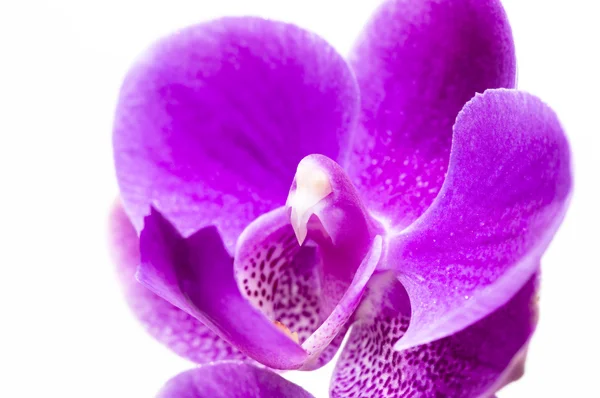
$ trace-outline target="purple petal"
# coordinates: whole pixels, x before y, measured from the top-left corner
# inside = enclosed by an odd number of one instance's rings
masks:
[[[452,126],[459,111],[474,94],[490,88],[514,88],[516,65],[511,30],[503,8],[498,0],[392,0],[384,3],[376,12],[359,38],[350,58],[361,92],[361,107],[360,125],[354,137],[353,153],[346,168],[370,209],[379,214],[385,223],[399,228],[410,224],[430,205],[442,185],[447,168],[452,136]]]
[[[235,274],[239,289],[249,302],[274,322],[278,322],[296,337],[310,356],[302,369],[314,369],[328,363],[343,340],[336,337],[347,330],[347,324],[360,302],[364,289],[380,258],[382,249],[382,239],[378,235],[374,238],[367,254],[352,268],[352,262],[342,264],[353,270],[353,275],[350,281],[336,279],[337,275],[330,275],[332,268],[339,268],[341,264],[327,264],[328,258],[322,256],[321,247],[313,244],[299,246],[290,222],[288,209],[283,207],[261,216],[246,229],[240,238],[234,262]],[[339,285],[341,289],[331,289],[326,283]],[[329,307],[331,302],[335,302],[333,308]],[[340,296],[338,290],[343,291]]]
[[[250,357],[270,367],[280,369],[294,369],[300,367],[307,358],[307,353],[279,330],[261,313],[253,307],[240,293],[234,280],[233,261],[225,249],[218,233],[214,227],[207,227],[185,239],[181,237],[171,224],[157,211],[152,209],[151,215],[147,216],[140,238],[141,263],[137,276],[140,282],[167,301],[197,318],[209,327],[212,331]]]
[[[512,90],[490,90],[470,101],[459,115],[454,128],[454,139],[448,175],[439,196],[425,214],[392,242],[387,264],[400,272],[399,279],[407,290],[413,304],[411,325],[397,348],[406,348],[429,342],[455,333],[487,315],[506,302],[538,270],[538,261],[561,222],[567,207],[571,184],[569,147],[559,122],[554,112],[537,98],[525,93]]]
[[[243,362],[228,361],[204,365],[182,373],[169,380],[159,393],[156,398],[261,398],[265,397],[274,398],[312,398],[313,396],[300,387],[286,380],[280,376],[266,369],[262,369]]]
[[[366,300],[357,313],[363,316],[354,326],[334,372],[330,394],[334,398],[365,396],[388,398],[411,396],[420,397],[435,397],[474,398],[492,395],[495,387],[501,386],[502,379],[526,346],[537,322],[536,294],[538,281],[537,275],[531,278],[509,302],[487,317],[456,334],[434,342],[402,351],[395,351],[393,346],[396,340],[402,336],[409,323],[408,299],[403,288],[388,273],[373,281],[371,287],[375,293],[383,291],[387,293],[373,300]]]
[[[212,361],[228,359],[246,359],[245,355],[215,334],[201,322],[187,313],[172,305],[139,283],[135,278],[135,273],[140,262],[139,239],[133,226],[124,211],[119,201],[116,203],[110,216],[110,227],[109,236],[113,257],[116,264],[127,302],[135,315],[149,334],[170,348],[179,355],[197,363],[204,363]]]
[[[297,163],[306,155],[317,152],[337,157],[355,117],[358,104],[356,83],[345,61],[321,38],[292,25],[257,18],[245,17],[220,19],[185,29],[159,41],[146,52],[128,74],[123,85],[116,114],[113,141],[117,176],[126,211],[139,232],[151,204],[162,211],[185,237],[209,224],[217,226],[230,253],[239,234],[251,220],[284,203]]]

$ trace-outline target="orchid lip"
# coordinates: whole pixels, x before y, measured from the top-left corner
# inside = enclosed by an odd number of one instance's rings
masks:
[[[234,258],[235,277],[240,291],[252,306],[263,313],[283,335],[295,342],[309,355],[301,369],[307,370],[322,366],[324,358],[330,358],[341,343],[339,338],[333,344],[333,350],[328,348],[340,332],[345,333],[349,320],[362,298],[365,286],[380,260],[384,246],[382,237],[377,234],[356,190],[342,168],[333,160],[323,155],[313,154],[303,159],[299,164],[285,205],[261,216],[248,226],[239,239]]]

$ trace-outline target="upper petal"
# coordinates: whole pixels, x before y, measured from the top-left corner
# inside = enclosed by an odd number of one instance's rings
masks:
[[[113,139],[117,176],[125,208],[138,232],[151,204],[161,210],[185,237],[207,225],[217,225],[231,253],[239,232],[254,218],[284,202],[298,161],[310,153],[322,153],[336,158],[353,122],[358,104],[356,84],[345,61],[322,39],[293,25],[256,18],[245,17],[221,19],[187,28],[157,42],[138,61],[125,78],[117,107]]]
[[[156,398],[261,398],[265,397],[282,398],[313,398],[313,396],[300,387],[290,382],[273,372],[266,369],[262,369],[243,362],[228,361],[209,364],[182,373],[169,380],[161,390]]]
[[[197,363],[204,363],[212,361],[227,359],[246,359],[247,357],[212,331],[200,321],[189,314],[174,306],[138,282],[135,278],[136,269],[140,264],[140,258],[139,239],[133,226],[124,211],[121,204],[117,202],[114,206],[109,218],[109,240],[113,256],[123,288],[127,302],[135,315],[149,334],[170,348],[179,355]]]
[[[571,187],[570,154],[566,138],[554,112],[537,98],[525,93],[512,90],[490,90],[470,101],[459,115],[454,128],[454,138],[448,174],[440,194],[425,214],[392,242],[386,265],[399,271],[399,278],[408,291],[412,305],[412,319],[407,333],[398,343],[398,347],[407,348],[447,336],[462,329],[485,316],[506,302],[537,270],[539,260],[562,220],[567,207]]]
[[[218,233],[214,227],[207,227],[184,239],[166,219],[157,211],[153,209],[150,215],[146,217],[140,240],[141,263],[137,275],[139,281],[159,296],[201,321],[215,333],[248,356],[272,368],[283,369],[292,369],[299,368],[307,358],[307,353],[297,344],[276,328],[274,324],[255,308],[240,294],[234,278],[233,261],[225,249]]]
[[[384,3],[375,13],[359,38],[349,59],[361,90],[361,109],[359,123],[349,161],[345,166],[369,207],[383,218],[387,224],[402,227],[416,219],[433,201],[442,185],[447,169],[452,136],[452,126],[459,111],[474,94],[490,88],[513,88],[515,83],[516,65],[511,29],[499,0],[392,0]]]

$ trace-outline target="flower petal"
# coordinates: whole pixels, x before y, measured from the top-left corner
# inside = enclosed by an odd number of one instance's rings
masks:
[[[322,39],[293,25],[251,17],[219,19],[182,30],[155,43],[129,72],[121,90],[116,116],[113,139],[117,176],[125,208],[139,232],[151,204],[162,211],[185,237],[205,226],[215,225],[222,234],[226,247],[232,252],[238,235],[251,220],[284,202],[297,164],[305,156],[311,153],[323,153],[336,158],[355,118],[358,103],[356,83],[345,61]]]
[[[350,281],[338,280],[340,264],[331,264],[333,257],[324,257],[320,246],[313,244],[299,245],[290,222],[290,214],[287,208],[282,207],[260,217],[243,232],[239,240],[234,262],[235,274],[239,289],[250,302],[270,319],[285,328],[292,338],[297,339],[310,356],[303,369],[314,369],[328,363],[342,341],[337,335],[345,333],[350,318],[359,304],[365,287],[379,260],[382,250],[382,240],[380,236],[375,237],[367,254],[354,265],[354,261],[344,261],[343,265],[353,270]],[[331,285],[344,286],[333,290]]]
[[[209,364],[182,373],[169,380],[159,393],[156,398],[261,398],[265,397],[282,398],[313,398],[313,396],[297,385],[266,369],[262,369],[243,362],[228,361]]]
[[[139,283],[135,278],[135,273],[140,262],[139,239],[134,228],[124,211],[121,204],[117,202],[113,208],[110,218],[109,238],[113,256],[124,291],[127,302],[135,315],[149,334],[170,348],[179,355],[197,363],[204,363],[212,361],[228,359],[246,359],[245,355],[215,334],[201,322],[192,316],[167,302]]]
[[[399,228],[410,224],[430,205],[442,185],[447,169],[452,136],[452,126],[459,111],[474,94],[490,88],[513,88],[515,83],[516,65],[511,29],[499,0],[391,0],[384,3],[375,13],[359,38],[350,58],[361,92],[361,114],[358,129],[354,137],[353,151],[346,168],[369,208],[379,214],[386,224]]]
[[[402,286],[388,274],[380,277],[371,287],[377,293],[385,290],[386,294],[374,301],[367,300],[359,311],[363,317],[355,323],[335,370],[331,386],[331,397],[338,398],[362,396],[393,397],[401,396],[474,398],[493,395],[491,388],[498,385],[506,370],[512,365],[512,361],[526,345],[535,328],[537,317],[536,295],[538,280],[537,275],[531,278],[509,302],[490,315],[464,330],[446,338],[402,351],[395,351],[393,346],[396,340],[402,336],[409,323],[408,299]]]
[[[226,251],[215,227],[207,227],[185,239],[181,237],[171,224],[157,211],[153,209],[147,217],[140,238],[141,263],[137,276],[140,282],[167,301],[197,318],[209,327],[212,331],[250,357],[272,368],[281,369],[294,369],[300,367],[307,358],[307,353],[298,345],[273,325],[273,323],[251,305],[240,293],[234,279],[233,260]]]
[[[399,271],[399,279],[407,290],[413,305],[410,327],[397,348],[416,346],[453,334],[487,315],[506,302],[538,270],[538,262],[564,217],[571,189],[570,156],[568,144],[555,112],[535,97],[515,90],[489,90],[470,101],[459,115],[454,128],[454,138],[448,174],[441,192],[427,212],[391,243],[387,265]]]

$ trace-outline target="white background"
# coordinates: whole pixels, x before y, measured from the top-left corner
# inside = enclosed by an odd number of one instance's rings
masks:
[[[111,125],[116,96],[122,77],[136,54],[155,38],[196,21],[227,14],[255,14],[293,21],[322,35],[345,54],[376,1],[287,0],[195,1],[20,1],[0,0],[0,397],[151,397],[169,377],[192,366],[146,335],[126,309],[105,247],[106,214],[117,193],[111,158]],[[569,215],[545,257],[541,322],[531,346],[526,378],[504,390],[499,397],[597,397],[600,368],[599,288],[600,284],[599,181],[600,168],[599,27],[596,0],[562,1],[504,0],[513,27],[518,56],[520,88],[540,96],[557,111],[569,135],[575,160],[576,189]],[[289,375],[318,397],[326,396],[331,365],[319,372]]]

